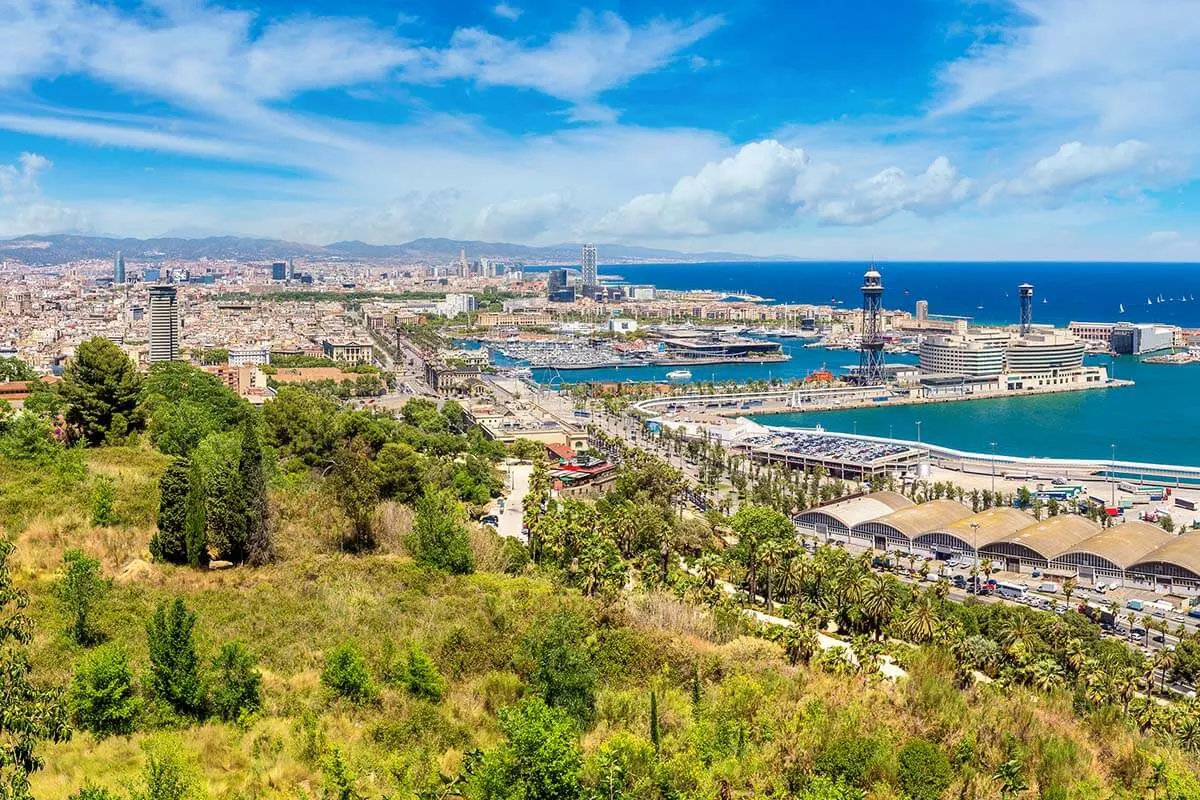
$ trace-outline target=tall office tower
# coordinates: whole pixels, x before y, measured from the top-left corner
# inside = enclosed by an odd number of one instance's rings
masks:
[[[286,280],[290,282],[294,277],[295,273],[294,262],[294,258],[289,258],[287,264]]]
[[[859,373],[858,377],[866,385],[878,385],[885,383],[884,364],[884,343],[882,334],[881,301],[883,290],[880,273],[873,266],[865,274],[862,288],[863,302],[863,313]]]
[[[179,313],[176,288],[170,285],[153,285],[149,290],[148,316],[149,320],[149,361],[152,363],[179,360],[180,338]]]
[[[124,284],[126,280],[125,262],[121,251],[117,251],[114,257],[113,266],[114,284]]]
[[[567,269],[550,269],[547,279],[547,297],[550,302],[573,302],[575,298],[575,288],[568,284]]]
[[[470,266],[466,256],[465,249],[460,249],[460,255],[458,271],[459,277],[469,277],[470,273]]]
[[[1032,329],[1032,307],[1034,291],[1034,287],[1027,283],[1023,283],[1018,288],[1020,300],[1020,331],[1021,335],[1026,336],[1030,334]]]
[[[287,277],[288,266],[286,262],[272,262],[272,281],[285,281]]]
[[[592,243],[583,245],[580,264],[581,268],[582,285],[587,289],[591,289],[599,285],[597,271],[597,252],[596,248]]]
[[[917,322],[922,323],[928,321],[928,301],[924,300],[918,300],[916,303],[916,310],[915,317]]]

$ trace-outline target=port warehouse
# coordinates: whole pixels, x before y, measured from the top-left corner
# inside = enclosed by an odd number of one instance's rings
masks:
[[[827,539],[857,542],[883,551],[903,551],[942,560],[960,556],[988,558],[1006,571],[1029,573],[1036,569],[1061,578],[1114,579],[1127,586],[1200,592],[1200,532],[1173,535],[1145,522],[1129,522],[1105,528],[1078,515],[1063,514],[1038,521],[1028,513],[1009,507],[998,507],[975,513],[955,500],[939,499],[917,505],[893,492],[874,492],[804,511],[794,518],[798,528]]]

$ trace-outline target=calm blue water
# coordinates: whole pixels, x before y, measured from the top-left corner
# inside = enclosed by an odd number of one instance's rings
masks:
[[[1027,281],[1035,286],[1034,321],[1065,325],[1071,321],[1151,321],[1200,327],[1200,264],[1007,262],[878,262],[877,267],[883,274],[885,308],[912,310],[917,299],[929,300],[931,314],[969,315],[984,323],[1015,323],[1018,319],[1017,285]],[[601,267],[601,275],[620,275],[627,283],[652,284],[661,288],[739,290],[784,302],[826,304],[837,298],[847,306],[859,306],[861,279],[868,266],[860,262],[812,262],[613,265]],[[1155,302],[1161,293],[1165,302]],[[1197,300],[1180,301],[1194,295]]]
[[[819,424],[830,430],[916,439],[920,420],[922,441],[986,453],[995,441],[998,453],[1019,456],[1110,458],[1114,442],[1118,460],[1200,465],[1200,421],[1193,410],[1200,395],[1200,365],[1174,366],[1143,364],[1132,358],[1120,358],[1111,368],[1116,377],[1135,380],[1135,387],[920,406],[902,406],[760,417],[762,422],[806,427]],[[879,263],[885,288],[884,307],[911,309],[917,299],[929,300],[931,313],[970,316],[983,323],[1014,323],[1018,316],[1016,286],[1024,281],[1035,285],[1034,320],[1064,326],[1071,320],[1157,322],[1200,328],[1200,265],[1147,263],[908,263]],[[822,303],[841,298],[847,306],[856,305],[864,264],[845,262],[799,262],[791,263],[718,263],[675,265],[613,265],[601,268],[601,274],[620,274],[626,282],[655,284],[659,288],[741,290],[780,301]],[[694,381],[801,377],[824,365],[834,369],[857,363],[857,352],[804,349],[793,341],[782,340],[794,360],[774,365],[728,365],[708,369],[692,368]],[[563,372],[564,380],[664,380],[669,367]],[[535,370],[537,379],[549,382],[551,374]],[[891,362],[913,359],[889,355]]]

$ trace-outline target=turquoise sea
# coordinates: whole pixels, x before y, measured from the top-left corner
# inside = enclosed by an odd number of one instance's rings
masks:
[[[758,417],[761,422],[895,437],[916,440],[919,420],[921,440],[964,450],[989,452],[992,441],[1001,455],[1110,459],[1114,443],[1118,460],[1200,466],[1200,365],[1153,365],[1124,357],[1093,359],[1093,363],[1109,364],[1115,377],[1136,381],[1133,387],[918,406],[900,406]],[[1050,302],[1035,304],[1035,320],[1063,325],[1072,320],[1105,321],[1153,321],[1200,328],[1200,292],[1200,264],[1059,264],[1040,262],[1028,264],[880,264],[885,287],[884,307],[909,307],[917,299],[929,299],[932,312],[970,316],[987,323],[1015,323],[1017,315],[1015,286],[1024,280],[1034,284],[1037,297]],[[741,289],[778,300],[823,303],[836,296],[854,305],[863,264],[802,262],[783,264],[618,265],[601,269],[602,274],[619,274],[629,283],[651,283],[664,288]],[[791,362],[767,365],[725,365],[709,369],[691,368],[694,381],[801,377],[824,365],[834,370],[857,363],[857,352],[804,349],[796,340],[781,340],[793,358]],[[627,368],[561,372],[564,381],[665,380],[668,368]],[[547,383],[556,376],[538,369],[534,378]],[[890,361],[913,361],[913,357],[889,356]]]

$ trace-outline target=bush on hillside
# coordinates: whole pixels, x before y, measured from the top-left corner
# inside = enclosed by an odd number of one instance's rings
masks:
[[[172,603],[160,602],[147,626],[147,637],[150,660],[149,687],[154,695],[165,702],[178,713],[198,717],[203,716],[206,699],[195,637],[196,614],[188,609],[181,598],[176,598]]]
[[[321,683],[336,695],[357,704],[365,704],[375,700],[377,691],[364,659],[356,646],[351,642],[344,642],[326,653],[324,669],[321,676]]]
[[[213,676],[212,709],[219,718],[227,722],[238,722],[259,711],[262,704],[262,678],[253,656],[241,641],[225,643],[212,664]]]
[[[912,739],[899,751],[899,764],[898,777],[902,789],[911,800],[937,800],[949,785],[954,776],[948,759],[936,745],[924,739]]]
[[[109,645],[89,654],[77,665],[68,695],[71,716],[77,726],[102,738],[111,735],[129,735],[134,731],[141,706],[135,692],[133,674],[127,652],[120,645]]]

